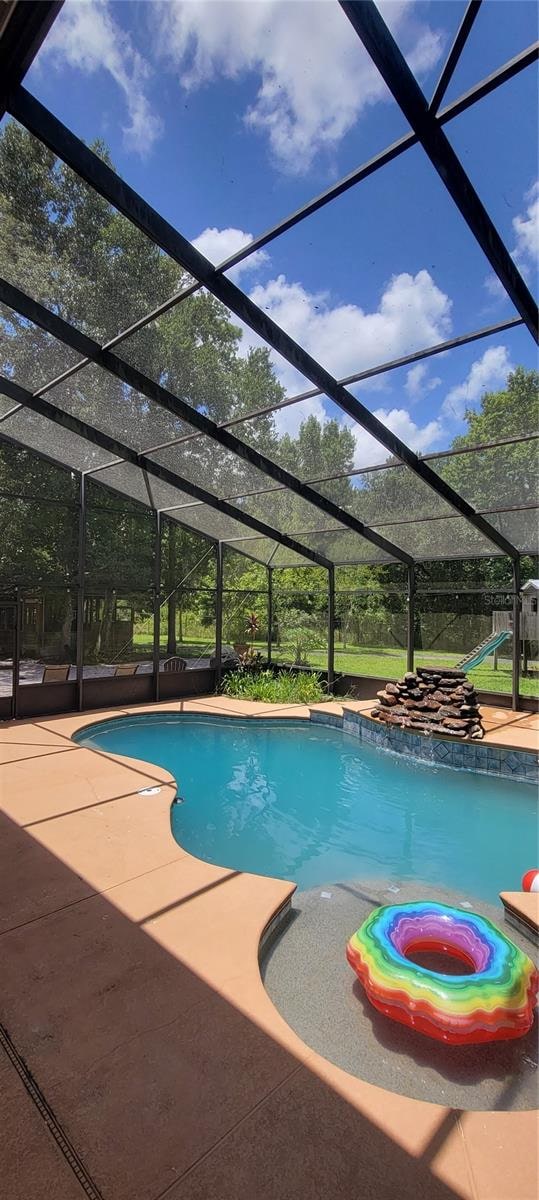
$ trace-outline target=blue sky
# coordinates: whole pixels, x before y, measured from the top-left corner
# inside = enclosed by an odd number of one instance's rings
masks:
[[[106,139],[118,172],[216,263],[405,132],[407,126],[335,0],[200,0],[132,3],[128,0],[68,0],[26,80],[26,86],[81,137]],[[342,376],[513,314],[511,303],[501,295],[487,263],[423,152],[416,147],[268,247],[235,277],[245,290],[334,374]],[[445,128],[494,221],[533,288],[539,211],[536,110],[537,77],[533,66]],[[361,399],[421,453],[446,447],[461,429],[463,408],[477,404],[484,389],[501,387],[512,364],[537,365],[530,335],[518,329],[429,361],[424,367],[399,371],[356,390]],[[484,0],[444,103],[449,102],[537,38],[537,10],[532,0]],[[466,5],[460,1],[394,2],[379,5],[426,94],[430,95]],[[300,420],[312,411],[322,419],[337,413],[327,401],[313,400],[280,413],[280,428],[296,432]],[[358,431],[356,466],[386,457]],[[303,381],[279,361],[275,367],[290,395],[303,389]],[[244,344],[255,340],[246,330]]]

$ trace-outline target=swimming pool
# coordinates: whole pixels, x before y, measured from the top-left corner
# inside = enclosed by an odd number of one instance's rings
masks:
[[[435,883],[473,897],[496,901],[500,890],[518,889],[523,871],[530,867],[536,841],[535,789],[528,784],[430,764],[366,746],[339,730],[303,720],[255,719],[244,720],[172,713],[143,715],[109,720],[82,730],[76,737],[77,743],[140,759],[164,767],[175,777],[182,802],[171,806],[172,835],[189,852],[214,864],[294,880],[301,890],[336,881],[383,878],[398,883],[414,879]]]

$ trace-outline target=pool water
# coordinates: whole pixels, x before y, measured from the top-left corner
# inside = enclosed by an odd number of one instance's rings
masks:
[[[305,721],[270,719],[236,720],[198,715],[152,714],[103,722],[77,734],[77,742],[163,766],[174,776],[182,802],[172,805],[171,821],[173,837],[189,852],[213,864],[293,880],[301,890],[336,881],[381,878],[399,883],[416,879],[459,891],[470,897],[496,901],[500,890],[518,889],[523,872],[533,865],[537,837],[535,789],[528,784],[427,763],[365,746],[339,730]]]

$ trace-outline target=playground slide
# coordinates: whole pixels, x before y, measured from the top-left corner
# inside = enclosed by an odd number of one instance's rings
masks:
[[[499,649],[506,640],[512,636],[512,630],[507,630],[494,634],[476,647],[458,663],[458,667],[468,671],[480,665],[484,659]]]

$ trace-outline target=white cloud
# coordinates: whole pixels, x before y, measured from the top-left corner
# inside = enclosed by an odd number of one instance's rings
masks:
[[[398,357],[415,349],[439,342],[451,332],[451,300],[436,286],[427,270],[421,270],[415,276],[405,273],[393,277],[386,286],[377,309],[371,313],[351,304],[331,306],[327,296],[308,292],[300,283],[289,283],[283,275],[253,288],[251,298],[337,378],[354,374],[379,362]],[[275,414],[278,432],[296,436],[302,423],[312,414],[323,423],[333,416],[353,431],[356,443],[354,465],[359,468],[384,462],[389,452],[356,423],[322,397],[315,397],[284,408]],[[443,427],[440,419],[431,419],[423,425],[416,424],[407,408],[379,409],[374,415],[419,454],[436,447],[443,435]],[[290,395],[306,389],[306,381],[280,357],[271,353],[275,372]],[[439,379],[425,380],[425,367],[421,375],[416,371],[416,386],[429,390],[440,383]],[[243,352],[257,342],[251,330],[244,327]]]
[[[380,407],[373,414],[412,449],[418,453],[425,453],[436,446],[443,436],[443,426],[439,420],[434,419],[421,426],[416,423],[405,408],[396,408],[389,410]],[[286,407],[275,413],[275,421],[277,430],[280,435],[287,434],[294,438],[298,435],[300,428],[304,421],[313,415],[323,424],[330,420],[321,397],[315,397]],[[351,430],[355,439],[354,464],[357,469],[384,463],[389,456],[389,451],[349,416],[342,414],[340,423]]]
[[[221,230],[214,227],[208,227],[191,243],[211,262],[216,265],[226,260],[246,245],[251,244],[254,235],[235,228],[229,228]],[[232,280],[237,282],[242,274],[258,269],[269,257],[264,250],[255,251],[246,259],[225,273]]]
[[[388,428],[417,453],[425,453],[429,450],[435,448],[443,436],[443,426],[439,420],[434,419],[421,426],[414,421],[407,409],[401,408],[388,409],[379,408],[373,414]],[[356,444],[354,459],[354,465],[357,469],[383,463],[389,456],[389,451],[358,425],[347,418],[346,423],[353,431]]]
[[[537,180],[525,195],[523,200],[528,203],[525,211],[514,218],[512,224],[516,239],[515,243],[510,252],[515,261],[517,266],[525,278],[534,275],[537,279],[539,247],[539,180]],[[496,300],[507,299],[507,294],[496,274],[492,273],[486,277],[484,285],[489,294]]]
[[[428,371],[429,369],[426,363],[418,363],[408,370],[406,378],[405,388],[409,396],[414,400],[419,399],[427,393],[435,389],[440,385],[442,381],[440,377],[428,378]]]
[[[422,269],[414,276],[406,272],[393,277],[385,287],[377,311],[367,312],[355,304],[331,305],[327,295],[308,292],[299,282],[289,283],[283,274],[253,289],[250,297],[328,370],[337,378],[353,374],[384,361],[443,340],[451,328],[451,302],[448,296],[437,287],[428,271]],[[274,356],[274,366],[278,376],[288,392],[303,389],[304,381],[280,358]],[[253,344],[253,335],[246,330],[246,341]]]
[[[460,384],[451,389],[444,400],[441,411],[445,415],[458,420],[462,420],[467,409],[481,398],[484,392],[493,387],[504,385],[512,368],[507,347],[500,345],[492,347],[485,351],[481,358],[473,363],[465,380]]]
[[[512,223],[516,238],[516,243],[513,254],[518,264],[526,269],[534,266],[537,270],[537,259],[539,251],[539,179],[534,184],[524,198],[528,203],[525,213],[516,216]]]
[[[301,426],[310,416],[315,416],[323,425],[328,419],[321,397],[313,397],[307,400],[286,407],[275,412],[275,425],[279,435],[289,434],[292,438],[297,437]]]
[[[108,0],[73,0],[65,4],[50,31],[39,56],[39,64],[47,57],[57,66],[69,65],[90,76],[102,69],[107,71],[123,93],[129,121],[123,128],[125,146],[144,157],[162,132],[162,120],[152,112],[146,93],[146,86],[151,72],[147,62],[135,48],[128,33],[122,30],[114,18]]]
[[[484,279],[484,286],[487,292],[496,300],[507,299],[507,294],[497,275],[491,273]]]
[[[151,6],[151,20],[159,55],[176,69],[183,89],[195,89],[220,77],[236,80],[254,72],[260,81],[256,98],[242,115],[247,126],[267,136],[276,161],[290,173],[304,172],[320,150],[333,150],[367,106],[389,98],[389,92],[338,5],[330,2],[300,3],[287,0],[228,0],[221,4],[211,0],[194,0],[186,3],[178,1]],[[414,4],[401,0],[379,5],[406,50],[409,63],[419,77],[435,65],[442,51],[442,36],[414,17]]]

